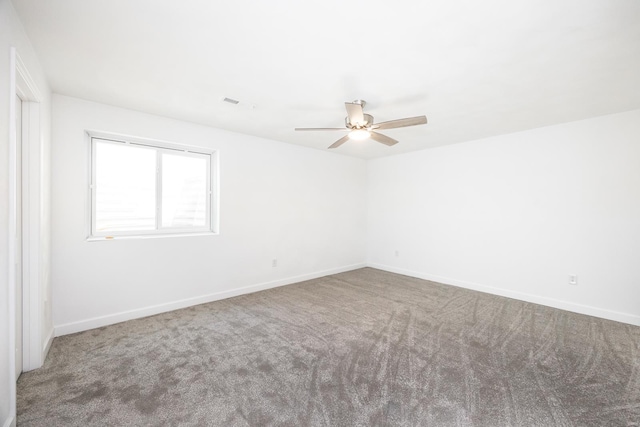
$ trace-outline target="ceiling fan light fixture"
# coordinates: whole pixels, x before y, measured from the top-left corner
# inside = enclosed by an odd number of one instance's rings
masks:
[[[364,129],[355,129],[357,130],[352,130],[349,134],[349,138],[353,140],[357,140],[359,141],[364,140],[370,137],[371,135],[372,134],[368,131]]]
[[[327,148],[332,149],[339,147],[350,140],[361,141],[370,138],[374,141],[388,146],[392,146],[400,142],[383,134],[378,132],[379,130],[391,129],[426,124],[427,120],[426,116],[421,116],[399,119],[378,123],[374,123],[374,119],[371,115],[363,113],[364,101],[358,100],[350,103],[345,101],[345,106],[347,113],[345,120],[345,128],[295,128],[294,131],[349,131]]]

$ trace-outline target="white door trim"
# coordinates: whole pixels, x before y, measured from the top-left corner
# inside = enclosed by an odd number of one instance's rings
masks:
[[[17,230],[17,169],[16,110],[16,93],[23,101],[23,133],[22,186],[23,206],[22,210],[23,232],[23,370],[27,371],[41,366],[43,362],[42,315],[44,308],[41,303],[40,276],[41,265],[40,256],[40,232],[41,218],[40,183],[41,167],[40,108],[41,94],[16,50],[13,46],[10,50],[10,63],[9,86],[10,97],[9,110],[9,219],[9,265],[8,272],[9,294],[9,348],[14,349],[16,341],[15,332],[16,301],[15,272],[16,252],[15,238]],[[15,351],[10,351],[9,363],[10,377],[13,385],[10,395],[10,419],[15,419],[16,413],[16,370]]]
[[[34,370],[43,364],[43,347],[47,345],[43,341],[42,324],[43,304],[40,275],[41,267],[40,255],[41,251],[40,242],[41,207],[40,195],[41,191],[41,165],[40,156],[42,152],[40,133],[40,93],[36,85],[18,54],[16,52],[16,92],[23,101],[23,124],[22,128],[23,160],[22,168],[23,230],[23,362],[23,371]]]

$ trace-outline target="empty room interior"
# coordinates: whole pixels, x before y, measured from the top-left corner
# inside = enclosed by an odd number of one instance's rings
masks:
[[[505,1],[433,0],[296,2],[292,0],[215,2],[200,0],[0,0],[0,426],[640,426],[640,2],[633,0]]]

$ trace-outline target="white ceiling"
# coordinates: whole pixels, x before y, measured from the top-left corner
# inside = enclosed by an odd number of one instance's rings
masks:
[[[294,133],[293,127],[338,127],[344,125],[344,102],[362,98],[368,102],[365,112],[374,115],[376,122],[426,114],[430,124],[383,132],[402,142],[391,148],[372,141],[350,141],[334,151],[367,159],[633,109],[640,108],[640,0],[430,0],[361,1],[237,0],[232,1],[192,0],[13,0],[53,88],[57,93],[324,150],[343,133]],[[225,96],[242,101],[236,106],[221,102]]]

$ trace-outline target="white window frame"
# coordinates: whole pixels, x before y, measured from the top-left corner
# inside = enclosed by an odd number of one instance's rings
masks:
[[[90,158],[89,189],[89,204],[88,235],[87,240],[106,240],[124,238],[158,237],[175,236],[217,234],[218,220],[218,190],[217,186],[218,176],[218,161],[217,150],[143,138],[91,131],[87,131]],[[104,142],[119,145],[139,146],[154,150],[156,155],[156,200],[155,205],[156,213],[155,230],[136,230],[101,232],[96,230],[96,142]],[[206,206],[205,225],[201,227],[162,227],[162,156],[163,152],[188,157],[204,158],[207,163],[207,173]]]

